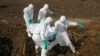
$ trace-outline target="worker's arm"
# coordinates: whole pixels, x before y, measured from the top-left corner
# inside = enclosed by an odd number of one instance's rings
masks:
[[[57,29],[59,26],[57,20],[54,24],[55,28],[54,28],[57,33]]]
[[[32,20],[33,18],[34,10],[33,12],[34,9],[29,10],[31,11],[31,15],[30,16]]]
[[[80,27],[82,29],[86,28],[85,27],[83,24],[79,23],[78,22],[76,26]]]
[[[40,37],[41,35],[42,42],[45,49],[47,49],[47,41],[44,36],[45,36],[45,32],[46,26],[41,26]]]
[[[38,23],[40,23],[43,13],[42,11],[39,11],[37,22]]]
[[[68,21],[68,25],[72,26],[76,26],[82,29],[86,28],[85,27],[83,24],[75,22]]]
[[[56,16],[54,12],[49,9],[48,8],[48,11],[52,16]]]

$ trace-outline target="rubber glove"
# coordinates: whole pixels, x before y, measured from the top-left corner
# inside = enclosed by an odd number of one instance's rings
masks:
[[[40,23],[40,20],[37,20],[37,23]]]
[[[58,34],[54,34],[53,36],[53,40],[57,39],[56,38],[56,35]]]
[[[47,42],[45,38],[43,41],[42,39],[42,42],[44,46],[45,49],[47,49]]]
[[[51,15],[56,16],[56,14],[54,13]]]
[[[85,27],[83,24],[79,23],[75,26],[81,27],[79,28],[84,29]]]
[[[30,19],[28,21],[29,24],[33,23],[33,21],[34,20]]]

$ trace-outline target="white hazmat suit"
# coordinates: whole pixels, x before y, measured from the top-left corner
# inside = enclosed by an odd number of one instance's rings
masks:
[[[69,46],[73,52],[74,54],[75,52],[75,48],[70,40],[66,31],[66,29],[70,26],[76,26],[78,24],[76,22],[72,22],[65,19],[67,18],[65,16],[61,16],[60,19],[61,20],[56,21],[55,24],[55,29],[57,33],[57,37],[56,35],[57,41],[60,45],[61,46]]]
[[[53,14],[51,15],[55,16],[54,12],[53,12],[49,9],[49,5],[48,4],[44,4],[44,7],[39,10],[37,23],[41,23],[45,21],[47,14]]]
[[[38,49],[38,47],[41,47],[42,48],[41,55],[42,56],[46,56],[47,51],[51,49],[55,44],[53,44],[53,42],[49,44],[49,43],[46,38],[47,37],[49,37],[46,35],[49,35],[45,32],[47,32],[46,28],[47,29],[49,25],[53,20],[51,17],[47,17],[45,21],[43,23],[39,24],[35,24],[33,25],[37,27],[34,27],[33,27],[31,23],[30,28],[32,28],[32,26],[34,30],[31,30],[33,34],[32,37],[32,38],[36,45],[35,46],[36,49]],[[35,51],[37,52],[37,50]],[[52,34],[51,33],[51,35],[52,35]],[[55,41],[55,43],[56,43],[56,42]],[[48,46],[49,45],[51,46]]]
[[[34,6],[31,4],[28,5],[28,6],[23,9],[24,14],[23,17],[25,21],[27,29],[26,31],[27,31],[29,37],[31,37],[31,33],[29,31],[29,25],[32,24],[33,24],[33,18]]]

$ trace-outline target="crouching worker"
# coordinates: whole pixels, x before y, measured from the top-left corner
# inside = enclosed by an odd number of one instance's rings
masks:
[[[55,29],[57,33],[57,37],[56,35],[57,39],[57,41],[60,45],[61,46],[69,46],[74,54],[76,52],[75,49],[75,48],[70,40],[67,32],[66,31],[68,27],[73,26],[77,26],[83,29],[84,28],[86,27],[83,25],[84,24],[68,21],[70,20],[67,20],[65,16],[61,16],[59,20],[55,22]]]

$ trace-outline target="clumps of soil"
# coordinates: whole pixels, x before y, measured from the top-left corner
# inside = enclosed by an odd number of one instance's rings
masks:
[[[100,32],[96,30],[91,30],[86,32],[86,37],[89,37],[89,40],[93,43],[99,46],[100,48],[100,37],[99,39],[100,35]]]

